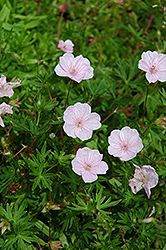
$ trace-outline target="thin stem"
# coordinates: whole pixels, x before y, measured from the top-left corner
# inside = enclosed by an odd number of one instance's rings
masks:
[[[149,89],[149,84],[147,84],[147,90],[146,95],[144,108],[142,120],[142,125],[144,125],[144,119],[146,108],[147,100]]]
[[[148,157],[142,153],[141,155],[148,159],[150,161],[155,164],[155,162],[153,161]]]
[[[66,107],[68,100],[70,89],[71,85],[71,81],[70,81],[67,95],[66,100],[64,107],[64,111],[66,108]]]
[[[62,127],[60,125],[60,130],[62,142],[63,147],[64,147],[64,143],[63,134]]]
[[[140,136],[141,138],[154,123],[155,125],[155,122],[154,122],[150,124],[146,129]]]
[[[52,97],[47,85],[45,85],[46,88],[48,92],[50,99],[51,101],[52,99]]]
[[[117,112],[119,111],[116,109],[106,117],[101,123],[103,123],[112,115]]]
[[[28,146],[23,146],[23,148],[16,153],[12,158],[14,158],[16,156]]]
[[[4,128],[9,138],[12,148],[14,155],[15,153],[12,141],[9,133],[6,128],[5,126]]]
[[[123,231],[121,230],[120,230],[122,237],[123,241],[127,248],[129,250],[129,248],[125,240]]]
[[[57,44],[59,42],[60,32],[61,25],[62,19],[64,12],[65,11],[62,11],[60,17],[58,24],[58,28],[57,37]]]
[[[48,126],[49,123],[53,120],[55,119],[53,118],[39,131],[41,132],[44,128]]]

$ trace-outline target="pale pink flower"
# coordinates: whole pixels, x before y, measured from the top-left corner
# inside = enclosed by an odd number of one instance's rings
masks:
[[[113,130],[108,138],[109,145],[108,150],[109,154],[114,156],[115,157],[121,157],[119,158],[123,161],[127,161],[135,157],[138,152],[142,150],[143,146],[142,141],[136,129],[132,129],[129,127],[125,127],[120,130]]]
[[[74,172],[82,177],[85,183],[89,183],[94,182],[98,178],[97,174],[106,174],[106,172],[108,169],[108,165],[103,161],[102,160],[103,155],[98,152],[100,151],[96,150],[92,150],[86,147],[84,148],[78,149],[76,156],[72,161],[72,169]]]
[[[73,44],[71,40],[67,39],[69,40],[63,41],[64,40],[59,40],[58,47],[59,48],[63,51],[67,53],[72,53],[73,51],[74,44]]]
[[[133,193],[135,194],[140,190],[143,188],[144,188],[146,193],[148,197],[149,199],[152,191],[150,189],[154,187],[158,184],[158,175],[155,170],[154,168],[149,165],[146,165],[142,166],[142,169],[138,166],[134,164],[133,164],[135,167],[135,171],[134,178],[130,180],[129,181],[129,185],[131,188]]]
[[[64,114],[63,119],[65,122],[63,128],[67,135],[73,138],[75,138],[77,137],[83,141],[86,140],[90,139],[92,136],[93,130],[96,130],[100,128],[101,126],[100,119],[101,119],[99,115],[96,113],[95,112],[91,113],[91,106],[86,103],[83,104],[78,102],[78,103],[75,104],[70,106],[65,110]]]
[[[55,71],[58,76],[67,77],[68,77],[75,81],[79,83],[83,80],[89,79],[93,77],[93,70],[94,70],[90,65],[90,63],[88,59],[83,57],[84,56],[80,55],[74,58],[74,55],[70,53],[66,53],[61,57],[60,58],[60,63],[55,67]]]
[[[161,82],[165,82],[166,80],[166,55],[164,54],[159,54],[155,51],[151,52],[152,51],[146,51],[148,52],[143,52],[141,57],[143,58],[139,61],[138,68],[146,72],[146,77],[149,83],[153,82],[153,83],[157,81],[158,80]]]
[[[0,105],[0,126],[5,127],[4,123],[1,117],[2,113],[3,115],[7,113],[13,114],[12,107],[13,109],[13,107],[9,105],[4,102]]]
[[[0,97],[4,97],[5,96],[11,97],[14,93],[13,89],[12,88],[16,85],[20,84],[21,81],[17,80],[15,81],[17,82],[8,82],[7,84],[6,79],[7,78],[3,75],[1,75],[0,82]]]

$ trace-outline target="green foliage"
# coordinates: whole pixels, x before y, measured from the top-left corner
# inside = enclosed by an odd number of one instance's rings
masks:
[[[1,97],[1,103],[5,102],[13,106],[13,114],[5,114],[2,118],[6,128],[0,127],[1,140],[0,145],[1,154],[0,183],[0,225],[1,231],[0,248],[4,250],[18,250],[57,249],[59,245],[68,250],[122,249],[145,250],[159,249],[165,250],[166,226],[166,207],[165,203],[166,195],[165,187],[166,179],[166,119],[166,99],[165,82],[160,82],[148,84],[144,74],[137,68],[142,52],[149,50],[161,53],[166,53],[166,23],[165,1],[117,0],[108,1],[96,0],[73,0],[64,6],[64,1],[50,0],[0,0],[0,63],[1,73],[7,77],[7,82],[12,82],[17,79],[21,79],[21,84],[13,88],[14,94],[11,98]],[[82,141],[77,138],[68,137],[63,130],[63,117],[65,108],[77,102],[90,103],[93,112],[100,114],[102,122],[101,128],[93,132],[92,138],[87,141]],[[59,40],[71,40],[74,44],[74,55],[82,55],[89,59],[94,70],[94,78],[79,83],[71,82],[70,95],[68,77],[60,77],[55,74],[54,69],[63,53],[57,46]],[[121,161],[116,157],[108,155],[108,137],[113,129],[120,129],[125,126],[137,129],[142,139],[144,148],[135,158],[128,162]],[[106,175],[99,175],[97,180],[92,183],[84,183],[81,176],[74,173],[71,163],[78,149],[83,147],[99,150],[109,167]],[[150,165],[154,167],[159,176],[159,184],[151,190],[151,196],[148,200],[143,189],[134,195],[128,184],[129,179],[133,178],[134,170],[133,163],[139,166]],[[150,214],[155,206],[154,214]]]

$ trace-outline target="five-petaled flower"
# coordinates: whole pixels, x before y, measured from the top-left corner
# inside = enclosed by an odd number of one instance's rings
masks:
[[[75,104],[70,106],[65,110],[64,114],[63,119],[65,122],[63,128],[67,135],[73,138],[75,138],[77,137],[83,141],[91,138],[93,130],[96,130],[100,128],[101,126],[100,119],[101,119],[99,115],[96,113],[95,112],[91,113],[91,106],[86,103],[83,104],[78,102],[78,103]]]
[[[94,70],[90,65],[90,63],[88,59],[83,57],[84,56],[80,55],[74,58],[74,55],[70,53],[66,53],[61,57],[60,58],[60,63],[55,67],[55,71],[58,76],[67,77],[68,77],[75,81],[79,83],[83,80],[89,79],[93,77],[93,70]]]
[[[0,82],[0,97],[4,97],[5,96],[11,97],[14,93],[13,89],[12,88],[16,85],[20,84],[21,81],[17,80],[15,81],[17,82],[8,82],[7,84],[6,79],[7,78],[3,75],[1,75]]]
[[[114,156],[115,157],[121,157],[119,158],[123,161],[127,161],[130,160],[135,157],[138,152],[142,150],[143,146],[142,141],[136,129],[131,129],[131,128],[126,126],[120,130],[113,130],[108,138],[109,145],[108,150],[109,154]]]
[[[71,40],[67,39],[69,40],[63,41],[64,40],[59,40],[58,47],[59,48],[63,51],[67,53],[72,53],[73,51],[74,44],[73,44]]]
[[[0,126],[5,127],[3,120],[2,121],[1,115],[4,114],[8,113],[13,114],[12,107],[13,109],[13,107],[9,105],[4,102],[0,105]]]
[[[86,147],[82,148],[77,150],[76,156],[72,161],[72,169],[74,172],[82,177],[85,183],[89,183],[94,182],[98,178],[97,174],[106,174],[107,169],[108,171],[108,166],[106,162],[102,161],[102,159],[103,155],[98,152],[100,151],[96,150],[92,150]]]
[[[138,166],[134,164],[133,164],[135,167],[135,171],[134,178],[130,180],[129,181],[129,185],[131,188],[133,193],[135,194],[140,190],[143,188],[144,188],[146,193],[148,197],[149,199],[152,191],[150,189],[155,187],[158,183],[158,175],[155,170],[154,168],[149,165],[145,165],[141,168]]]
[[[166,55],[164,54],[159,54],[155,51],[151,52],[152,51],[142,52],[142,59],[139,61],[138,68],[146,72],[146,77],[149,83],[153,82],[153,83],[157,81],[158,79],[161,83],[162,82],[166,81]]]

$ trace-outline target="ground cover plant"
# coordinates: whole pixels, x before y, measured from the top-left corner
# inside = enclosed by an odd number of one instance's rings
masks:
[[[7,250],[68,249],[66,250],[120,249],[141,250],[166,249],[166,193],[165,189],[166,175],[166,44],[166,2],[161,0],[114,0],[106,1],[98,0],[86,1],[72,0],[67,1],[57,0],[0,0],[0,7],[0,118],[1,151],[0,184],[0,226],[1,230],[0,249]]]

